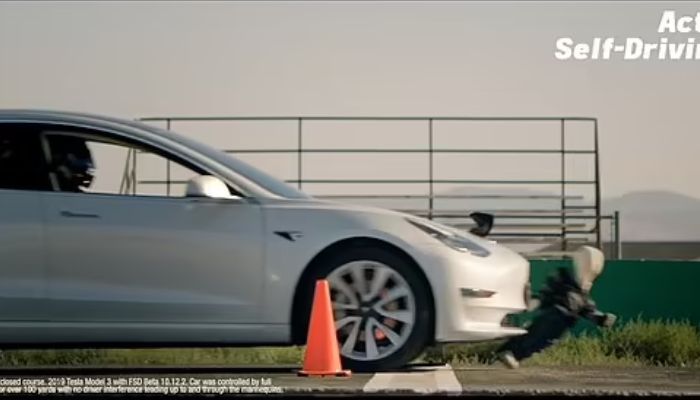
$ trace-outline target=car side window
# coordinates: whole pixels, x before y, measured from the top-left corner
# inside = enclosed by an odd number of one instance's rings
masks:
[[[137,196],[185,197],[186,184],[189,179],[201,175],[203,171],[197,171],[140,146],[116,139],[90,133],[50,130],[42,132],[47,152],[50,179],[57,190],[64,192],[86,193]]]
[[[2,123],[0,127],[0,189],[45,191],[51,189],[49,178],[46,168],[38,134],[24,125],[20,124]]]

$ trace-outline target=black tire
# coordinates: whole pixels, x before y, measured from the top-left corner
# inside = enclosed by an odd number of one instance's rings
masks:
[[[324,279],[337,268],[351,262],[365,260],[379,262],[389,267],[398,273],[406,282],[412,291],[415,301],[416,311],[415,320],[411,332],[403,345],[385,357],[370,361],[351,359],[341,355],[342,366],[358,372],[383,371],[390,370],[402,367],[418,356],[432,340],[433,318],[434,307],[428,284],[415,262],[400,253],[375,245],[346,248],[329,255],[315,263],[313,268],[300,287],[305,289],[299,306],[303,307],[298,315],[301,319],[299,326],[307,327],[310,315],[314,283],[318,279]]]

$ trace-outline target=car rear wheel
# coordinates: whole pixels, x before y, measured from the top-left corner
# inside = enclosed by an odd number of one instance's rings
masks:
[[[329,257],[319,265],[312,279],[326,278],[329,283],[337,337],[339,344],[343,367],[358,371],[371,371],[393,369],[403,366],[421,353],[430,339],[432,322],[432,303],[426,282],[416,265],[400,255],[380,247],[359,247],[345,250]]]

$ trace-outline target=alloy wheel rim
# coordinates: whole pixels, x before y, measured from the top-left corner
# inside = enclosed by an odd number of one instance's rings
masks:
[[[361,361],[370,361],[384,358],[403,347],[412,332],[416,316],[416,307],[414,294],[407,282],[398,272],[386,265],[375,261],[364,260],[347,263],[332,271],[327,278],[330,288],[334,314],[335,326],[341,354],[348,358]]]

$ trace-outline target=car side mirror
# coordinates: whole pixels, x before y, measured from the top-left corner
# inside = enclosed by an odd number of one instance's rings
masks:
[[[186,196],[189,197],[203,198],[222,199],[236,199],[240,197],[231,194],[229,189],[223,181],[215,176],[207,175],[203,175],[192,178],[187,182],[186,191]]]
[[[494,217],[492,214],[478,212],[474,212],[469,215],[476,223],[478,225],[470,230],[470,234],[471,233],[477,236],[484,237],[488,235],[493,227]]]

